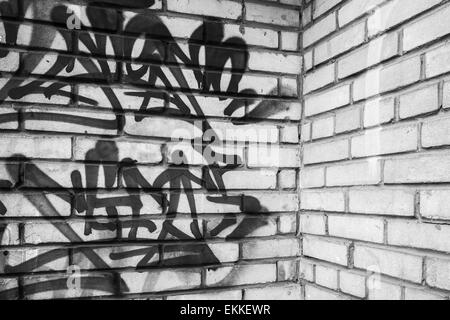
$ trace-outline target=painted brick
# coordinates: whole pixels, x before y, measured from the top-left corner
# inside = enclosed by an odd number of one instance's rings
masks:
[[[38,217],[48,213],[37,204],[43,199],[47,199],[57,211],[58,215],[67,217],[71,214],[70,197],[65,196],[65,201],[63,194],[54,194],[34,192],[27,193],[0,193],[0,200],[3,204],[6,210],[3,215],[3,216],[11,218],[12,217]]]
[[[372,189],[361,190],[349,190],[349,211],[353,213],[359,213],[375,215],[413,216],[414,216],[415,193],[413,191],[397,189]]]
[[[317,265],[315,269],[316,282],[318,285],[332,289],[337,290],[338,286],[338,271],[332,268],[319,265]]]
[[[420,192],[420,214],[424,217],[434,219],[442,219],[446,220],[450,219],[450,215],[449,211],[450,207],[449,197],[450,193],[450,190],[424,190]]]
[[[360,240],[377,243],[382,243],[384,238],[384,222],[382,219],[374,218],[359,217],[330,215],[328,218],[328,233],[332,236],[343,238]]]
[[[376,248],[367,247],[362,245],[356,245],[354,251],[354,264],[357,268],[369,270],[378,270],[383,274],[393,277],[419,283],[422,281],[422,267],[423,261],[422,257],[405,253]]]
[[[262,288],[244,289],[244,300],[300,300],[301,296],[301,289],[299,285],[295,284],[288,284],[284,285],[279,285]]]
[[[306,259],[302,258],[300,261],[299,269],[299,273],[300,279],[303,279],[312,282],[314,281],[314,266],[313,264],[308,262]]]
[[[408,151],[413,151],[417,149],[417,140],[418,130],[416,125],[410,125],[406,126],[403,126],[379,130],[375,129],[367,131],[362,135],[356,137],[351,140],[351,149],[353,157],[365,157],[377,155],[391,154],[400,153]]]
[[[376,99],[368,102],[364,105],[364,127],[370,127],[382,124],[388,123],[394,119],[394,107],[395,99]]]
[[[205,15],[218,17],[232,19],[237,19],[241,14],[242,9],[241,4],[236,2],[230,1],[222,1],[216,0],[207,7],[202,0],[167,0],[167,7],[169,11],[174,11],[184,13],[189,13],[199,15]]]
[[[312,123],[312,139],[317,139],[332,136],[334,133],[334,117],[329,117],[321,119],[320,119]]]
[[[442,7],[438,10],[406,27],[404,30],[403,46],[405,50],[410,50],[416,47],[448,34],[450,33],[450,26],[446,23],[448,15],[450,14],[450,5],[445,7]],[[435,0],[433,1],[427,1],[427,3],[421,5],[430,6],[439,2]]]
[[[283,50],[296,51],[298,50],[298,34],[295,32],[281,32],[281,45]]]
[[[392,245],[403,246],[434,250],[448,252],[450,251],[449,241],[449,227],[445,225],[437,225],[424,223],[420,223],[413,221],[388,221],[388,244]]]
[[[370,185],[377,184],[381,182],[381,167],[379,162],[375,161],[368,162],[354,162],[350,164],[341,165],[337,166],[331,166],[327,168],[326,173],[326,182],[327,186],[341,186],[364,185]]]
[[[366,280],[364,275],[359,274],[350,272],[345,270],[341,270],[339,274],[339,286],[342,292],[361,298],[364,298],[366,295]]]
[[[32,158],[51,159],[71,159],[71,139],[68,137],[54,137],[32,136],[13,136],[3,135],[0,139],[0,157],[4,158],[9,157],[14,154]]]
[[[299,261],[297,260],[289,260],[285,261],[278,261],[277,264],[278,277],[278,281],[296,281],[298,278],[298,267]]]
[[[284,170],[279,172],[278,177],[278,183],[280,188],[283,189],[292,189],[296,188],[297,182],[297,172],[294,170]]]
[[[426,260],[426,280],[427,284],[433,287],[441,288],[442,289],[449,290],[450,286],[449,275],[449,267],[450,261],[442,259],[432,258]]]
[[[259,22],[264,23],[283,26],[298,27],[300,23],[300,14],[296,10],[290,9],[286,9],[278,7],[273,7],[262,4],[256,3],[246,3],[246,19],[249,21]]]
[[[449,155],[445,154],[440,155],[436,154],[434,155],[423,154],[419,156],[388,160],[385,162],[384,175],[384,181],[387,183],[420,183],[445,182],[449,181],[450,177],[447,169],[448,165],[447,159]]]
[[[341,26],[343,26],[372,10],[377,6],[384,2],[384,0],[352,0],[344,5],[338,12],[339,24]]]
[[[206,285],[211,286],[215,286],[219,285],[224,286],[231,286],[249,284],[267,283],[276,281],[276,264],[259,264],[257,265],[239,265],[232,267],[224,267],[213,270],[208,270],[206,273]]]
[[[426,56],[425,67],[425,74],[427,78],[433,77],[447,72],[449,71],[450,51],[450,47],[447,43],[426,53],[425,58]]]
[[[425,289],[415,288],[405,287],[405,300],[416,300],[420,301],[427,300],[444,300],[446,299],[444,295]]]
[[[400,97],[399,113],[399,117],[403,119],[415,116],[426,113],[435,111],[439,108],[438,103],[438,88],[435,84],[435,86],[428,87],[423,89],[417,89]]]
[[[280,138],[281,142],[290,143],[298,143],[299,141],[299,130],[298,126],[290,125],[286,125],[281,129],[280,134]]]
[[[369,35],[373,35],[392,27],[424,11],[440,2],[440,0],[421,1],[417,0],[410,1],[406,0],[395,0],[387,3],[377,10],[375,12],[368,20],[368,25]]]
[[[306,256],[330,262],[341,265],[347,265],[347,259],[348,247],[346,243],[336,240],[331,240],[322,238],[318,238],[310,236],[303,236],[303,254]]]
[[[353,99],[356,101],[399,88],[416,82],[420,80],[421,72],[421,63],[419,55],[411,58],[385,66],[370,70],[360,77],[355,80],[353,86]]]
[[[242,291],[240,290],[231,290],[227,291],[214,291],[206,293],[191,294],[183,295],[179,295],[169,296],[168,295],[167,300],[242,300]]]
[[[312,73],[308,73],[305,78],[303,84],[303,91],[305,95],[310,92],[318,89],[334,82],[335,76],[335,67],[333,63],[328,65],[320,68],[316,70]]]
[[[315,51],[315,58],[314,62],[316,65],[321,63],[336,56],[345,52],[361,44],[365,41],[365,23],[360,23],[344,31],[339,34],[328,40],[324,43],[316,46]]]
[[[324,168],[305,168],[301,170],[300,171],[300,184],[302,188],[314,188],[323,187],[325,183],[325,172]]]
[[[347,159],[349,151],[349,144],[347,140],[340,140],[332,142],[322,143],[309,144],[304,147],[304,158],[303,160],[304,164],[311,164],[324,162],[328,162]]]
[[[319,21],[318,23],[304,31],[303,38],[303,47],[307,47],[321,39],[335,30],[336,30],[336,21],[335,16],[336,15],[332,14]]]
[[[361,112],[360,108],[349,108],[337,113],[336,112],[335,129],[336,133],[349,132],[361,128]]]
[[[302,58],[297,55],[277,54],[265,52],[252,52],[250,56],[249,63],[249,70],[256,70],[273,72],[277,72],[287,74],[296,74],[300,73],[302,65]]]
[[[349,300],[349,297],[341,293],[340,293],[326,289],[321,288],[308,285],[306,285],[305,288],[305,300]]]
[[[401,287],[397,285],[385,282],[380,282],[379,284],[372,287],[369,287],[368,294],[368,299],[371,300],[400,300],[401,296]]]
[[[119,275],[129,289],[128,293],[137,293],[156,292],[165,291],[184,290],[196,288],[200,286],[201,279],[200,272],[194,270],[190,271],[178,270],[165,270],[161,271],[135,272],[124,272]]]
[[[301,194],[301,208],[307,210],[314,210],[335,211],[342,212],[345,210],[345,206],[344,193],[340,191],[303,191]]]
[[[345,57],[339,60],[338,65],[338,76],[340,79],[345,78],[388,59],[392,57],[398,53],[398,37],[396,33],[392,33],[375,39],[363,47],[353,51]]]
[[[318,114],[338,108],[346,105],[350,103],[350,87],[347,85],[345,85],[310,96],[305,99],[305,115],[310,116]]]
[[[450,125],[450,117],[446,116],[437,116],[439,117],[428,118],[424,122],[422,126],[422,130],[421,134],[422,146],[426,148],[441,146],[450,144],[450,140],[448,134],[450,131],[449,123]]]
[[[300,232],[303,233],[317,235],[325,235],[326,233],[326,221],[325,216],[321,215],[309,214],[302,214],[300,217]]]
[[[299,243],[297,239],[280,239],[276,240],[261,240],[250,242],[243,243],[242,248],[242,257],[245,259],[260,259],[274,257],[293,257],[299,255],[300,250]]]

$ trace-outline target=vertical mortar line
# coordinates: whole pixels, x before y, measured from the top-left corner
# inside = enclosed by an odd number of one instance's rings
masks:
[[[397,36],[398,44],[398,55],[401,56],[402,56],[404,52],[403,49],[403,43],[404,35],[403,28],[402,30],[398,31],[398,38]]]
[[[383,243],[386,245],[388,245],[388,221],[387,219],[383,219]]]
[[[427,271],[427,257],[423,257],[422,262],[422,279],[421,284],[425,286],[427,285],[426,281],[427,275],[426,277]]]
[[[438,105],[439,111],[442,111],[444,106],[444,82],[442,79],[438,84]]]
[[[394,100],[394,122],[398,122],[400,118],[400,99],[399,97],[395,97]]]
[[[24,280],[22,276],[18,276],[17,280],[18,282],[18,298],[19,300],[23,300],[25,299]]]
[[[417,140],[417,151],[419,152],[423,150],[422,143],[422,138],[423,122],[418,122],[417,125],[417,135],[418,133]]]
[[[420,81],[422,81],[426,79],[426,57],[425,53],[422,53],[420,56],[420,64],[421,62],[420,69]]]
[[[301,110],[300,117],[300,121],[298,125],[299,135],[299,164],[297,182],[298,208],[296,216],[296,234],[299,238],[300,252],[300,257],[304,256],[303,255],[303,239],[300,226],[301,222],[301,171],[303,168],[303,151],[302,132],[302,128],[304,121],[304,115],[305,113],[304,108],[303,85],[304,76],[305,72],[305,57],[303,45],[303,28],[302,17],[304,4],[304,0],[302,4],[298,9],[300,18],[299,21],[299,25],[298,46],[302,60],[302,64],[301,68],[300,73],[297,77],[298,95],[300,102]],[[297,266],[296,274],[296,278],[300,280],[300,268],[301,267]],[[304,297],[304,292],[302,294]]]
[[[401,286],[401,289],[400,300],[405,300],[405,286]]]
[[[201,268],[200,271],[201,282],[200,283],[200,288],[205,288],[207,287],[206,280],[207,280],[206,278],[206,274],[207,270],[203,268]]]
[[[354,267],[354,246],[355,246],[354,242],[351,242],[348,247],[348,256],[347,265],[349,269],[353,269]]]
[[[420,211],[421,201],[420,190],[415,190],[414,197],[414,202],[415,200],[414,207],[414,217],[420,222],[422,222],[421,209]]]

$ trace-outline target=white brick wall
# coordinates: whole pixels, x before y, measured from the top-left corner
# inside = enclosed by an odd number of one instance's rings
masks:
[[[298,261],[302,249],[299,235],[300,136],[303,107],[300,97],[304,59],[301,53],[301,1],[171,0],[139,1],[116,3],[99,1],[76,5],[66,0],[1,0],[0,42],[6,54],[0,58],[0,189],[0,298],[17,299],[85,298],[156,299],[302,299],[304,289],[298,280]],[[55,286],[67,283],[69,263],[80,267],[84,278],[79,298],[68,288]],[[66,26],[58,10],[71,9],[81,21],[80,29]],[[22,8],[10,16],[5,8],[10,5]],[[6,23],[18,24],[17,41],[14,28],[5,28]]]
[[[304,117],[301,124],[302,164],[300,171],[300,231],[304,258],[312,258],[301,265],[300,277],[305,285],[305,299],[340,299],[348,297],[363,299],[448,299],[450,290],[448,282],[448,232],[450,183],[448,154],[450,123],[447,112],[450,107],[450,87],[448,77],[450,69],[449,25],[446,20],[450,7],[445,0],[348,0],[344,1],[314,0],[305,2],[303,9],[303,48],[304,70],[303,81]]]

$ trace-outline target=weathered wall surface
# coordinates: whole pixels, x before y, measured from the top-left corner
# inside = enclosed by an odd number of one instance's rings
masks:
[[[434,0],[315,0],[306,2],[303,12],[303,53],[305,68],[303,91],[304,115],[302,126],[301,211],[302,256],[300,271],[306,299],[337,298],[402,299],[440,299],[449,297],[450,285],[450,229],[449,225],[450,209],[449,169],[450,121],[448,110],[450,106],[450,46],[447,41],[450,31],[450,5],[448,1]]]
[[[298,236],[298,216],[299,123],[301,116],[299,77],[303,62],[299,52],[300,0],[263,1],[203,0],[8,0],[0,2],[0,158],[0,299],[31,299],[97,297],[134,298],[221,298],[225,299],[300,298],[300,285],[296,283],[300,242]],[[441,196],[437,190],[428,196]]]

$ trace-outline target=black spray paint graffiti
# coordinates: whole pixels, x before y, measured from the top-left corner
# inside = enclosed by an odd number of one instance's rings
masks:
[[[163,241],[170,237],[181,240],[195,240],[197,245],[174,245],[168,250],[187,254],[172,260],[172,264],[182,264],[190,260],[198,264],[218,265],[220,261],[209,248],[198,215],[195,198],[189,191],[195,183],[201,185],[218,194],[207,198],[211,203],[234,205],[243,213],[263,214],[266,210],[257,199],[242,195],[228,195],[223,179],[225,173],[238,167],[242,159],[235,155],[238,164],[219,166],[216,162],[206,163],[203,179],[193,174],[187,166],[171,165],[151,183],[146,180],[133,159],[129,158],[120,159],[116,142],[99,140],[93,149],[85,154],[85,182],[80,171],[70,172],[73,188],[66,190],[29,159],[19,154],[11,155],[11,159],[29,162],[29,176],[31,187],[64,190],[59,197],[70,204],[74,197],[76,211],[86,217],[84,234],[89,235],[95,230],[117,230],[124,240],[138,240],[139,229],[144,229],[151,233],[158,232],[158,240]],[[79,32],[79,41],[93,56],[106,56],[108,40],[112,46],[114,56],[129,61],[152,61],[151,66],[126,62],[123,81],[146,87],[154,88],[158,80],[169,91],[175,86],[169,79],[167,72],[175,79],[192,108],[175,92],[170,94],[171,115],[192,115],[203,119],[202,131],[211,134],[212,129],[191,89],[178,61],[185,66],[191,66],[202,93],[222,92],[252,96],[257,94],[252,90],[239,90],[239,84],[247,67],[249,55],[245,42],[239,38],[224,39],[224,26],[218,21],[204,22],[192,35],[188,45],[189,56],[183,52],[159,16],[139,13],[130,19],[124,28],[125,32],[136,34],[134,38],[128,37],[124,39],[99,33],[94,36],[87,32]],[[54,96],[71,97],[73,93],[67,89],[67,82],[91,77],[109,83],[117,76],[105,59],[88,59],[59,55],[52,66],[41,78],[35,76],[32,81],[25,81],[44,58],[44,54],[22,53],[23,66],[0,90],[0,101],[23,98],[31,94],[41,94],[49,99]],[[97,128],[122,130],[126,122],[121,103],[114,90],[106,85],[101,88],[116,114],[116,120],[108,120],[64,115],[48,112],[33,113],[33,119],[83,125]],[[104,174],[104,186],[111,189],[116,183],[120,169],[127,190],[140,189],[149,194],[157,204],[166,209],[166,219],[160,228],[150,219],[140,218],[143,205],[140,192],[115,197],[99,198],[96,190],[99,185],[100,169]],[[119,9],[134,8],[148,8],[154,4],[153,0],[130,1],[126,0],[91,0],[87,2],[86,15],[92,27],[100,29],[116,24],[123,18],[119,11],[100,11],[99,6]],[[228,238],[233,239],[244,237],[263,225],[261,220],[246,218],[239,223],[235,214],[227,214],[209,234],[214,237],[230,226],[236,226]],[[53,35],[36,24],[33,29],[30,46],[50,47],[53,40],[58,34],[63,38],[68,49],[73,45],[71,30],[55,29]],[[168,183],[171,190],[188,190],[182,195],[187,197],[190,210],[190,235],[175,226],[181,193],[177,191],[166,194],[154,193]],[[139,97],[143,100],[134,120],[141,121],[150,116],[145,113],[162,111],[149,107],[153,99],[162,99],[165,93],[153,90],[129,91],[125,95]],[[52,250],[20,265],[4,269],[10,272],[26,272],[62,257],[62,250]],[[158,254],[158,245],[146,248],[111,254],[109,259],[116,260],[137,256],[143,256],[136,267],[145,267],[151,265],[152,258]],[[26,194],[26,198],[40,211],[43,217],[60,217],[59,213],[45,194]],[[57,5],[51,8],[50,17],[55,24],[64,24],[71,14],[65,5]],[[47,78],[57,77],[63,71],[70,74],[77,62],[82,64],[87,73],[64,77],[65,82],[56,82],[46,87]],[[97,269],[109,269],[108,264],[91,248],[83,248],[82,252]],[[58,223],[54,226],[72,243],[83,243],[82,239],[68,224]],[[7,44],[16,44],[19,24],[7,21],[3,21]],[[223,113],[229,117],[255,99],[233,99]],[[31,292],[47,291],[66,287],[65,281],[54,281],[27,288]],[[260,104],[252,112],[258,115],[269,115],[278,112],[277,107],[271,104]],[[103,280],[86,278],[83,283],[84,288],[110,290],[107,284],[101,285]],[[231,65],[232,76],[225,91],[221,89],[225,66],[229,61]],[[0,3],[1,16],[6,16],[15,14],[13,1]],[[133,219],[123,221],[118,219],[118,207],[127,207],[131,209]],[[106,223],[93,220],[95,209],[104,209],[110,219]],[[139,36],[145,39],[139,57],[133,57],[133,49]],[[90,105],[97,106],[97,101],[77,94],[75,100]],[[201,154],[213,153],[213,142],[202,143]],[[12,177],[20,170],[20,165],[11,165],[7,168]],[[206,37],[207,41],[215,42],[216,46],[199,45],[197,40]],[[0,116],[0,124],[14,120],[10,114]],[[151,35],[156,35],[171,43],[169,51],[161,40],[156,39]],[[205,67],[200,64],[200,53],[203,46],[205,54]],[[11,187],[10,181],[0,180],[0,187]],[[0,201],[0,215],[6,214],[7,209]],[[0,54],[1,59],[9,55],[9,50],[3,49]],[[119,163],[118,167],[104,165],[106,163]],[[3,226],[0,230],[0,240],[5,229]],[[240,47],[234,50],[230,49],[231,45]],[[25,119],[31,115],[24,113]],[[174,150],[182,156],[182,151]],[[129,229],[128,233],[121,232]]]

